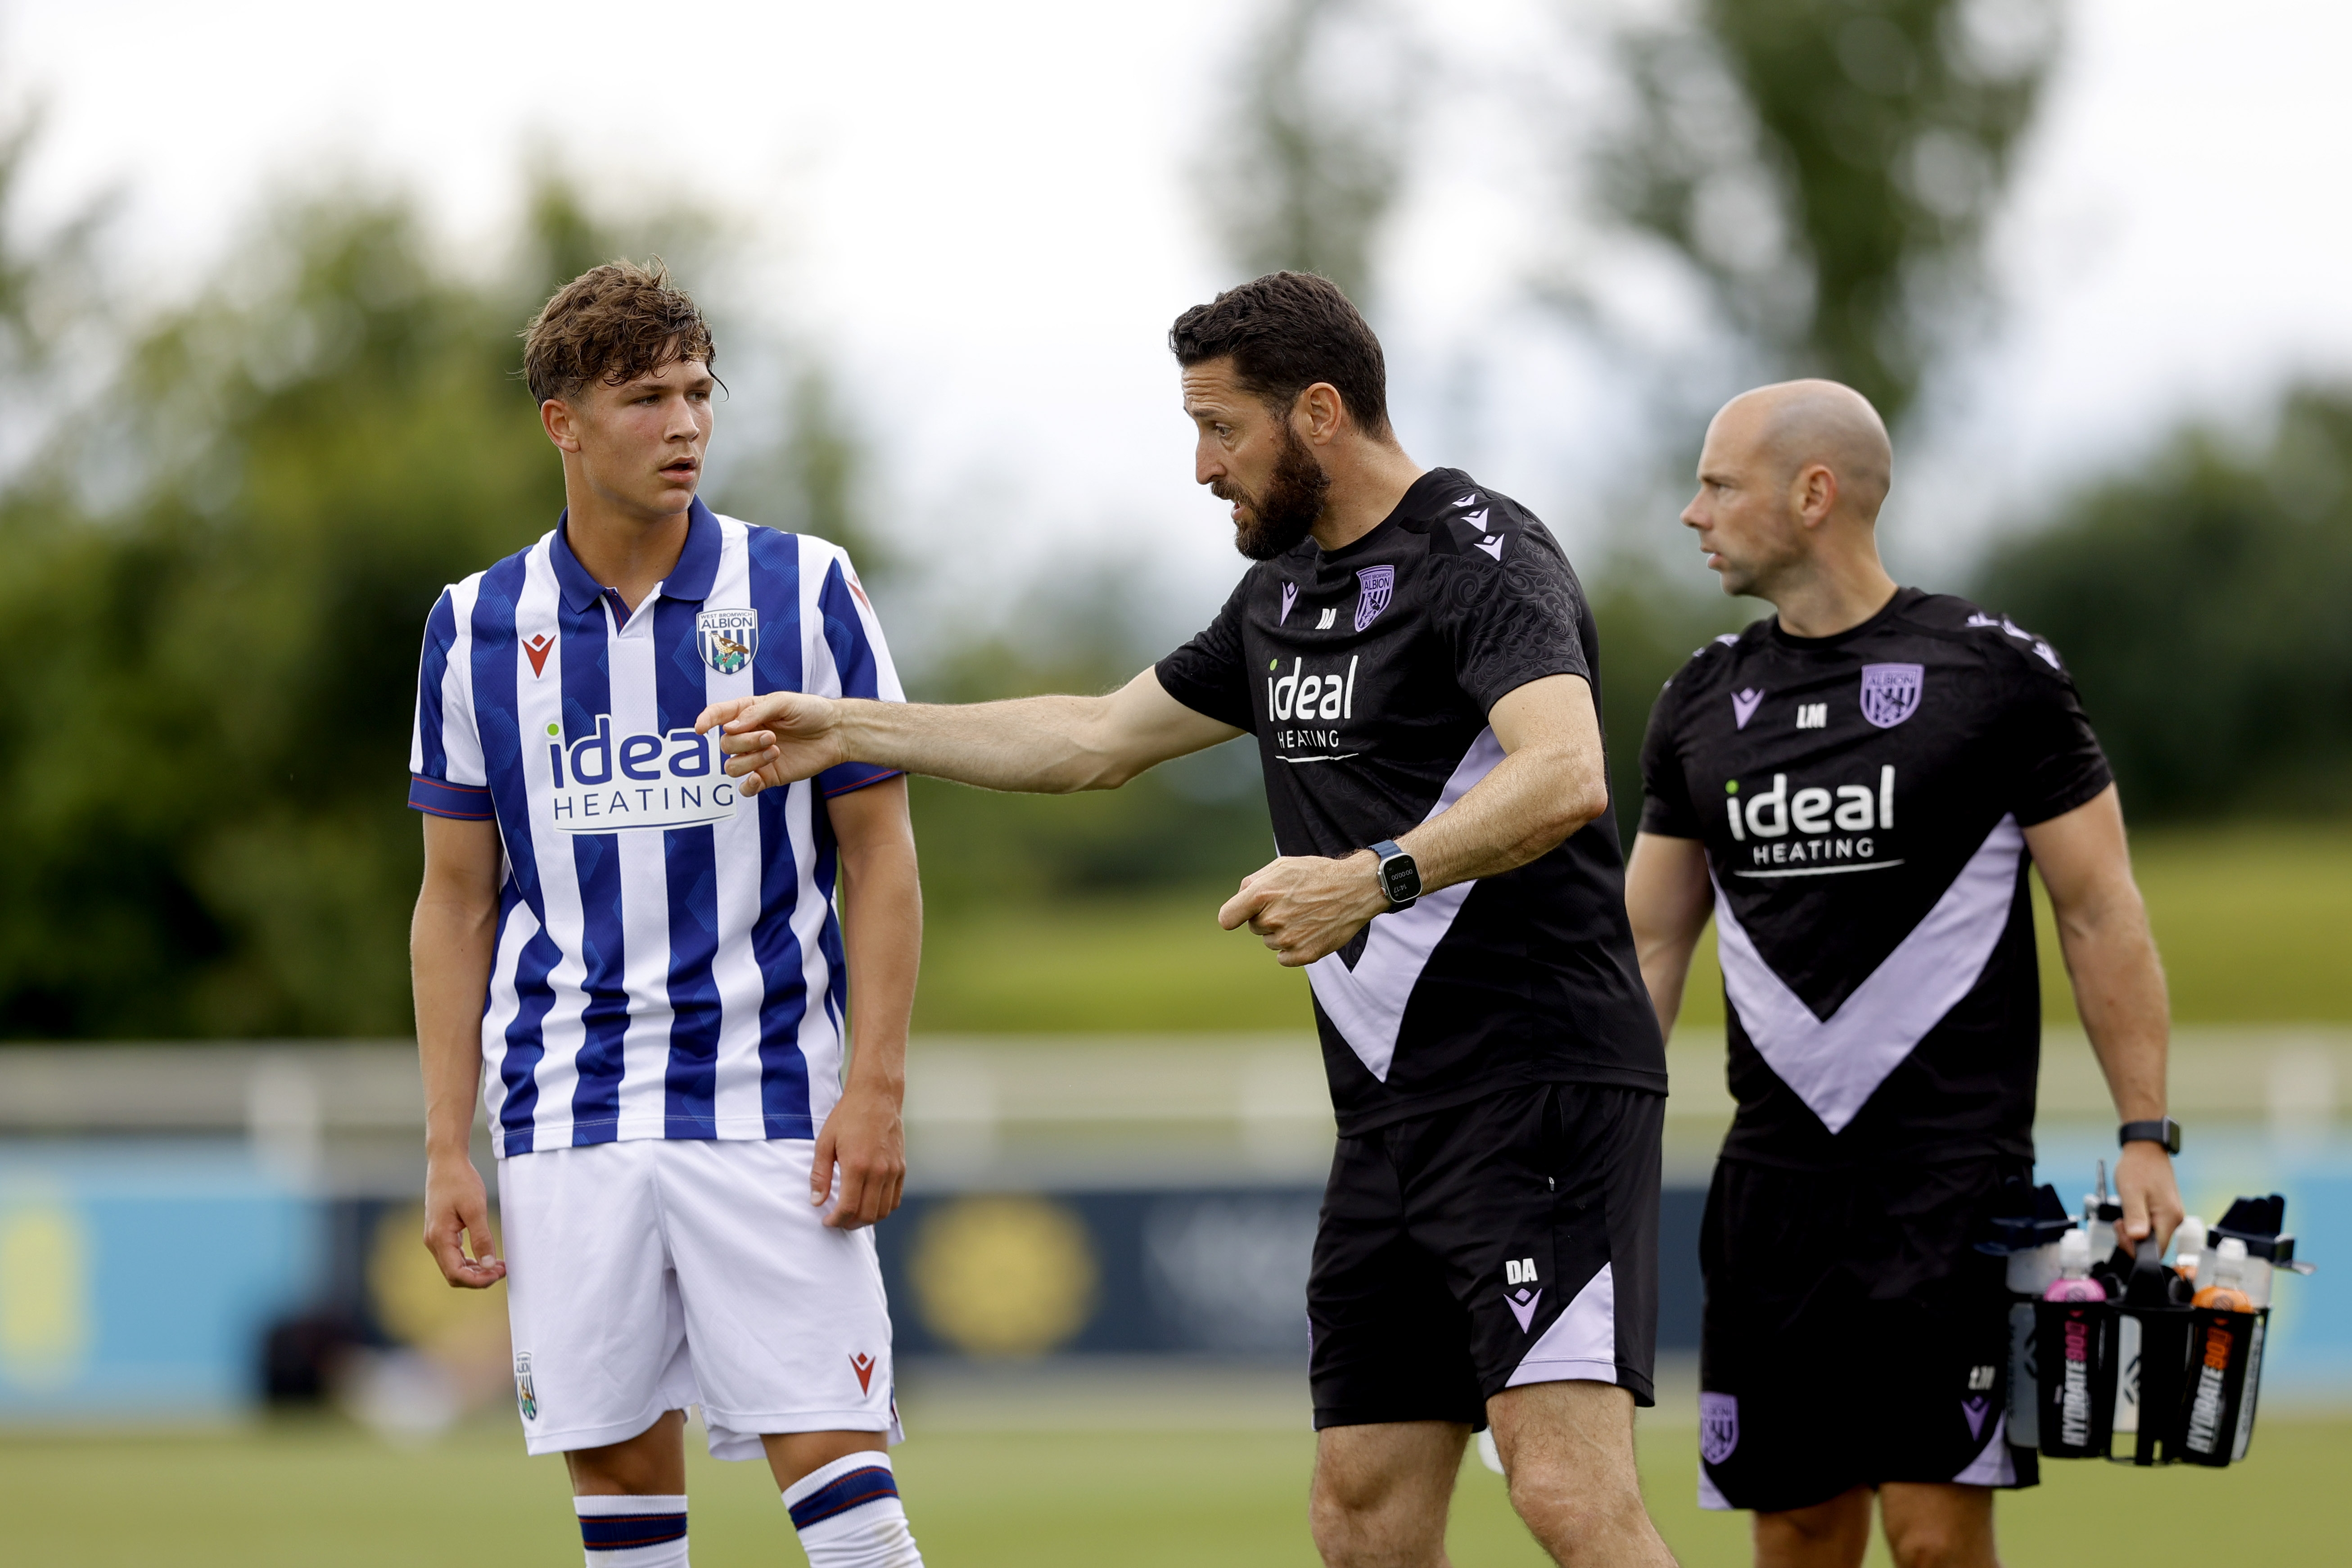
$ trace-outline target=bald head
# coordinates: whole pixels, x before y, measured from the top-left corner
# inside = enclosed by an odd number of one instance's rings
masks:
[[[1895,590],[1877,556],[1874,523],[1891,484],[1892,449],[1884,424],[1867,400],[1849,387],[1825,380],[1799,380],[1757,388],[1727,403],[1708,426],[1699,463],[1699,491],[1683,514],[1727,593],[1767,597],[1780,609],[1783,626],[1854,624],[1844,616],[1858,605],[1875,610]]]
[[[1822,379],[1801,379],[1759,387],[1732,399],[1716,416],[1716,429],[1746,444],[1786,482],[1816,463],[1828,468],[1837,479],[1837,505],[1861,522],[1873,523],[1891,487],[1892,448],[1883,420],[1865,397],[1844,384]]]

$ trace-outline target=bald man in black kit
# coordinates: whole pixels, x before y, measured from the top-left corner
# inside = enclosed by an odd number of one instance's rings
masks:
[[[2168,1012],[2163,976],[2132,877],[2116,785],[2055,649],[2026,629],[1958,598],[1897,586],[1879,561],[1874,523],[1892,482],[1892,446],[1868,401],[1837,383],[1801,381],[1757,389],[1727,404],[1707,429],[1696,496],[1683,514],[1727,592],[1766,598],[1778,614],[1699,649],[1658,698],[1643,754],[1646,804],[1628,873],[1628,903],[1644,978],[1664,1029],[1672,1029],[1694,947],[1712,914],[1719,931],[1735,1120],[1722,1150],[1703,1226],[1702,1503],[1756,1510],[1756,1561],[1765,1568],[1856,1568],[1867,1547],[1874,1490],[1899,1568],[1993,1568],[1992,1491],[2035,1483],[2035,1456],[2004,1431],[2007,1305],[2000,1264],[1970,1246],[2002,1183],[2031,1176],[2040,1009],[2027,865],[2042,868],[2084,1022],[2123,1121],[2116,1174],[2126,1239],[2167,1238],[2181,1214],[2168,1157],[2179,1132],[2164,1115]]]

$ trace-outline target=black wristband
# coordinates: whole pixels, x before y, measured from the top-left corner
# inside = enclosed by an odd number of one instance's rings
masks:
[[[2119,1146],[2140,1141],[2153,1142],[2162,1145],[2170,1154],[2178,1155],[2181,1146],[2181,1129],[2179,1123],[2168,1116],[2158,1120],[2124,1122],[2119,1129]]]

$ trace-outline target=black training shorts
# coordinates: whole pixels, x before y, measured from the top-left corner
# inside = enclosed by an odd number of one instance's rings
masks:
[[[2037,1456],[2006,1443],[2007,1308],[2003,1259],[1975,1252],[1971,1244],[2004,1179],[2026,1173],[2019,1161],[1988,1158],[1924,1166],[1804,1173],[1727,1160],[1717,1164],[1702,1226],[1701,1258],[1706,1288],[1701,1369],[1701,1501],[1704,1506],[1779,1511],[1819,1504],[1856,1487],[1895,1482],[2027,1487],[2038,1481]]]
[[[1663,1095],[1617,1087],[1556,1083],[1516,1088],[1460,1106],[1339,1139],[1320,1219],[1308,1289],[1316,1427],[1428,1419],[1485,1426],[1485,1401],[1512,1385],[1584,1379],[1623,1385],[1643,1406],[1653,1403]]]

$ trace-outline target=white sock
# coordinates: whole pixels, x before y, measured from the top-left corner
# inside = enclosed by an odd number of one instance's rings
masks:
[[[812,1568],[921,1568],[922,1562],[900,1502],[888,1454],[878,1451],[860,1451],[832,1462],[807,1475],[782,1494]]]
[[[686,1495],[608,1495],[574,1497],[575,1511],[582,1526],[586,1568],[686,1568],[688,1563]]]

